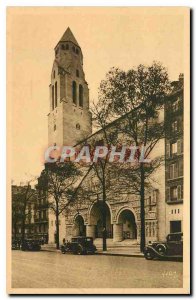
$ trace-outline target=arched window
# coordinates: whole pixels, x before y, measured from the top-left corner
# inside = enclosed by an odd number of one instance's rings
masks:
[[[73,103],[76,104],[77,104],[77,86],[75,81],[73,81],[72,84],[72,95]]]
[[[66,50],[69,50],[69,44],[66,44]]]
[[[54,110],[54,85],[52,85],[52,110]]]
[[[76,129],[79,130],[80,130],[80,124],[78,122],[76,125]]]
[[[76,72],[76,76],[79,77],[79,70],[77,68]]]
[[[55,82],[55,107],[57,107],[57,82]]]
[[[65,50],[65,45],[63,43],[61,46],[62,51],[63,50]]]
[[[79,106],[83,107],[83,86],[81,85],[79,85]]]
[[[76,47],[76,54],[79,54],[79,51]]]

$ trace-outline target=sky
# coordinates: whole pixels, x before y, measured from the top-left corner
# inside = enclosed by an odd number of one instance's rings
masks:
[[[11,177],[15,184],[25,181],[33,176],[38,176],[43,168],[44,150],[47,146],[48,135],[47,130],[47,115],[49,111],[49,91],[50,77],[54,56],[54,48],[68,26],[72,31],[82,50],[84,58],[84,70],[90,91],[90,101],[97,99],[99,84],[111,67],[117,67],[127,70],[141,64],[151,64],[154,60],[159,61],[167,68],[171,80],[177,80],[180,73],[184,73],[185,59],[185,38],[184,15],[181,9],[173,8],[168,9],[140,8],[86,8],[56,7],[46,8],[27,8],[9,8],[7,14],[7,63],[8,131],[9,162]]]

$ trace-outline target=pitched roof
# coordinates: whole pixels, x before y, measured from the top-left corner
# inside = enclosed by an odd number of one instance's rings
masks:
[[[61,38],[58,43],[60,42],[64,42],[68,41],[73,43],[79,47],[80,47],[72,32],[69,27],[68,27]]]

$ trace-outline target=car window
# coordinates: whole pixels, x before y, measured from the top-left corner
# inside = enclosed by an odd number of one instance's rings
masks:
[[[168,236],[167,240],[170,241],[181,241],[182,239],[182,235],[180,234],[175,234],[177,235],[173,234],[172,235],[168,235]]]

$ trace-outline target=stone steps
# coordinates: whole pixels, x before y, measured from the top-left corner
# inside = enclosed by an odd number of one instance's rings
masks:
[[[114,242],[113,239],[107,239],[107,247],[112,248],[116,248],[120,247],[120,248],[124,247],[133,248],[139,249],[139,245],[137,244],[137,240],[129,240],[131,239],[124,240],[120,242]],[[102,247],[102,239],[100,238],[96,238],[94,241],[95,246],[98,248]]]

